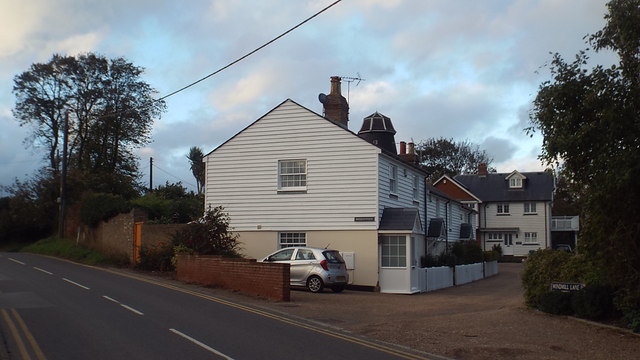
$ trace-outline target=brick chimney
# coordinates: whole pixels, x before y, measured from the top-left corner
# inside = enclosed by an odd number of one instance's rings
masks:
[[[415,151],[415,144],[412,142],[406,143],[402,140],[400,143],[400,152],[399,156],[406,162],[413,164],[418,164],[418,157]]]
[[[346,99],[341,94],[341,78],[338,76],[331,76],[331,86],[330,95],[320,94],[319,97],[320,102],[323,103],[324,111],[324,116],[328,119],[338,124],[348,130],[348,120],[349,106]]]
[[[476,173],[480,176],[487,176],[488,172],[487,168],[487,164],[485,163],[480,163],[478,166],[478,173]]]

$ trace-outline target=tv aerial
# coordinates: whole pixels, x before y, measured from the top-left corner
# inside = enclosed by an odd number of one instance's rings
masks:
[[[349,103],[350,85],[352,82],[356,82],[355,86],[359,85],[361,81],[365,81],[366,79],[361,78],[361,76],[359,72],[358,72],[356,77],[349,77],[343,76],[339,77],[344,81],[347,82],[347,100]]]

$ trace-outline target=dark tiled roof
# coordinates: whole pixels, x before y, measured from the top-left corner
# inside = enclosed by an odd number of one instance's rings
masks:
[[[468,239],[472,238],[472,228],[471,224],[467,223],[462,223],[460,226],[460,236],[459,234],[460,239]]]
[[[444,232],[443,233],[444,223],[444,219],[442,218],[432,218],[429,222],[428,230],[427,233],[427,237],[436,238],[438,238],[442,236]]]
[[[382,217],[380,224],[379,230],[413,230],[418,214],[418,210],[414,208],[385,208],[383,212]]]
[[[473,175],[457,175],[454,179],[472,193],[484,202],[507,201],[551,201],[554,187],[554,180],[552,175],[545,172],[521,172],[526,177],[523,188],[519,189],[510,189],[508,180],[504,179],[510,174],[506,173],[490,173],[485,176]]]

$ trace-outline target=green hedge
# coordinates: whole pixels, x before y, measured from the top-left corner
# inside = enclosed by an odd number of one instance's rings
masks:
[[[522,279],[525,292],[525,301],[527,305],[552,314],[573,315],[594,320],[599,320],[619,316],[614,305],[614,289],[602,284],[601,281],[585,258],[581,255],[547,249],[537,251],[528,257],[523,272]],[[583,283],[587,286],[578,292],[562,292],[549,290],[552,282],[563,282]]]
[[[131,204],[124,198],[118,195],[99,193],[86,195],[82,202],[80,218],[83,223],[92,227],[94,227],[101,221],[105,221],[121,213],[127,213],[132,209]]]

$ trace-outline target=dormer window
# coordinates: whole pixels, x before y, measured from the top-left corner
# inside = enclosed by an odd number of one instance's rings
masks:
[[[525,176],[516,170],[517,171],[514,171],[505,178],[508,182],[510,190],[511,189],[520,189],[524,187],[524,182],[526,178]]]

